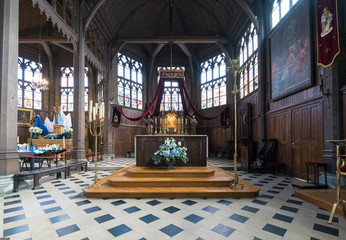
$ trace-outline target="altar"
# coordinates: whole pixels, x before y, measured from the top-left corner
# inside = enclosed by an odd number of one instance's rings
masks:
[[[175,164],[178,166],[206,166],[208,162],[206,162],[208,154],[208,135],[181,135],[173,134],[171,135],[166,134],[162,135],[139,135],[135,136],[135,150],[136,166],[154,166],[152,158],[153,154],[158,150],[160,145],[163,144],[165,139],[170,137],[175,138],[177,142],[181,141],[182,145],[187,148],[187,156],[189,160],[187,163],[188,164],[180,163]]]

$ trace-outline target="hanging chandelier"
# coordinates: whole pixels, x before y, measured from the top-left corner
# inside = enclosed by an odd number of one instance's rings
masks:
[[[32,80],[32,84],[31,84],[34,89],[35,90],[39,90],[44,91],[49,89],[48,84],[49,86],[49,82],[43,78],[41,60],[41,43],[42,45],[41,38],[41,24],[40,27],[40,33],[39,52],[39,71],[34,73],[33,79]]]
[[[41,71],[37,72],[35,72],[32,82],[32,87],[36,90],[40,90],[44,91],[49,89],[48,84],[49,86],[49,82],[42,77],[43,75]]]

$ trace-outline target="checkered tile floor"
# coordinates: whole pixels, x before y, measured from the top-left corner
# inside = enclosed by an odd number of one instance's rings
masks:
[[[202,199],[196,198],[176,199],[87,199],[81,193],[82,188],[92,183],[94,172],[74,172],[70,179],[55,179],[42,183],[41,188],[36,190],[26,189],[5,196],[0,198],[0,237],[9,237],[13,240],[34,239],[124,239],[129,240],[160,239],[204,239],[208,240],[229,239],[266,239],[292,239],[296,240],[331,239],[345,239],[346,233],[346,221],[336,214],[332,224],[327,223],[329,212],[294,197],[291,184],[292,179],[281,176],[273,176],[269,174],[250,174],[239,171],[240,177],[262,188],[260,196],[254,199]],[[112,171],[99,171],[99,179],[109,175]]]

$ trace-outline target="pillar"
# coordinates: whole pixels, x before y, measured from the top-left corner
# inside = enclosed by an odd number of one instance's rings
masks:
[[[79,4],[78,0],[76,3],[77,19],[76,30],[78,34],[78,48],[74,57],[74,95],[73,118],[73,145],[75,148],[72,152],[72,157],[73,161],[77,161],[82,159],[86,159],[85,144],[85,125],[84,94],[85,85],[84,82],[85,56],[85,45],[84,26],[85,4],[82,0]]]
[[[17,136],[17,86],[18,78],[17,74],[18,58],[18,35],[19,31],[18,27],[19,13],[19,0],[2,0],[0,3],[0,65],[0,122],[0,194],[11,191],[13,187],[13,174],[19,172],[19,159],[18,159],[16,142]]]

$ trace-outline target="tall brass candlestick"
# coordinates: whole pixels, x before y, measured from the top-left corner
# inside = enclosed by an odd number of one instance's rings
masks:
[[[91,135],[95,137],[95,167],[94,184],[91,186],[95,185],[98,186],[97,179],[97,162],[98,158],[97,153],[97,138],[102,135],[103,131],[103,123],[101,123],[104,118],[103,114],[102,105],[99,106],[96,102],[95,104],[95,107],[91,108],[89,108],[93,111],[92,114],[93,118],[89,122],[89,127]],[[98,129],[99,127],[99,131]]]
[[[234,84],[233,88],[232,93],[234,96],[234,134],[235,132],[234,139],[235,143],[234,158],[234,183],[229,186],[233,189],[239,188],[242,189],[244,188],[244,185],[239,183],[238,181],[237,166],[237,157],[238,159],[237,150],[237,95],[239,92],[239,90],[236,83],[237,81],[237,72],[234,72],[235,75]]]

